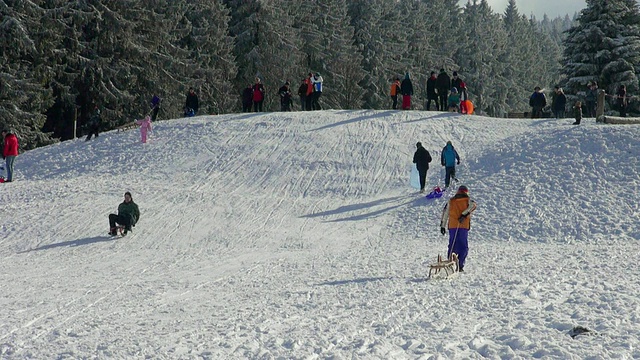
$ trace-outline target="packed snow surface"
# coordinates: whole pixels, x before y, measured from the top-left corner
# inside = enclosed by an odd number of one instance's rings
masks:
[[[640,125],[601,125],[588,118],[579,126],[571,126],[572,119],[500,119],[432,112],[401,111],[321,111],[210,116],[156,122],[150,142],[141,145],[139,130],[104,133],[88,143],[80,139],[25,152],[16,158],[14,182],[0,185],[0,359],[498,359],[621,359],[640,358],[639,196]],[[447,278],[427,279],[428,264],[446,252],[447,240],[439,231],[440,213],[452,190],[444,198],[429,200],[408,185],[415,145],[420,140],[434,158],[428,174],[428,190],[444,181],[439,152],[449,139],[462,157],[457,176],[478,203],[469,236],[470,252],[464,272]],[[109,238],[107,215],[115,210],[128,190],[143,214],[132,234],[124,238]],[[573,328],[582,326],[591,332],[571,337]]]

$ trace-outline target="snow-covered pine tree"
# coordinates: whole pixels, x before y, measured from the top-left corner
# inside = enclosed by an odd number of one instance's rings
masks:
[[[293,27],[293,18],[289,12],[292,8],[292,0],[264,0],[260,1],[250,0],[231,0],[226,3],[231,8],[231,18],[230,33],[236,37],[235,53],[238,66],[238,73],[235,83],[237,89],[243,89],[249,84],[253,84],[256,77],[260,77],[266,91],[264,103],[264,111],[280,109],[277,92],[287,79],[291,82],[299,77],[299,71],[302,67],[304,56],[301,50],[301,41],[299,30]]]
[[[0,5],[0,11],[2,15],[0,43],[0,127],[14,132],[18,137],[22,149],[32,149],[36,147],[52,143],[50,135],[40,131],[46,119],[45,114],[47,108],[53,104],[52,89],[43,85],[52,74],[52,70],[46,60],[53,57],[53,49],[49,46],[56,34],[44,29],[51,19],[47,16],[46,10],[31,2],[18,2]]]
[[[364,91],[363,107],[369,109],[384,109],[389,107],[389,85],[391,79],[409,69],[408,64],[404,61],[403,56],[406,52],[407,42],[407,24],[402,23],[403,18],[399,16],[396,9],[397,5],[392,2],[381,0],[349,0],[348,5],[349,13],[354,30],[354,37],[356,45],[362,55],[362,67],[367,72],[360,84]]]
[[[343,109],[360,109],[362,105],[363,90],[360,84],[365,75],[362,65],[362,56],[354,44],[354,30],[350,23],[345,0],[327,0],[318,2],[318,8],[313,21],[324,35],[320,42],[320,52],[316,60],[320,68],[313,70],[322,74],[324,81],[323,93],[321,103],[324,108]]]
[[[507,91],[505,87],[505,78],[501,75],[504,64],[500,63],[500,57],[507,49],[507,36],[499,15],[493,12],[486,1],[469,0],[465,6],[461,21],[464,26],[463,32],[464,36],[460,43],[460,47],[455,55],[456,62],[460,65],[459,74],[467,85],[469,96],[478,113],[484,113],[493,116],[501,116],[508,111],[507,100]]]
[[[583,91],[588,81],[597,80],[600,88],[606,90],[608,94],[614,94],[621,84],[627,85],[627,94],[638,94],[639,88],[637,73],[640,69],[640,11],[636,0],[587,0],[587,7],[580,12],[576,25],[569,29],[565,43],[564,59],[562,71],[566,78],[565,88],[569,93],[577,94]]]
[[[188,78],[183,80],[185,93],[189,87],[194,87],[199,96],[201,107],[198,114],[214,114],[231,112],[237,109],[238,98],[233,88],[232,79],[236,77],[237,69],[233,55],[233,38],[229,36],[228,24],[230,19],[229,10],[220,0],[194,0],[184,14],[184,25],[188,30],[188,34],[179,40],[178,44],[189,51],[188,57],[195,66],[189,68]]]

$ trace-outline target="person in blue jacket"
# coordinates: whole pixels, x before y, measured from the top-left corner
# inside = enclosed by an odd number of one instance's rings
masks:
[[[457,152],[449,140],[446,145],[443,149],[441,155],[441,165],[446,167],[445,168],[446,173],[445,178],[445,187],[449,187],[451,178],[453,178],[456,182],[457,180],[455,177],[455,168],[456,164],[460,165],[460,158]]]

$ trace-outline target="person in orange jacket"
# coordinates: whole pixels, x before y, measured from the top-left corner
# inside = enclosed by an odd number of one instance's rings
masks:
[[[401,85],[400,81],[398,77],[396,77],[392,83],[391,85],[390,92],[390,96],[392,100],[392,109],[396,110],[397,108],[398,100],[398,96],[401,90]]]
[[[17,137],[13,134],[6,130],[2,130],[1,134],[4,139],[3,157],[6,161],[6,165],[7,177],[3,182],[12,182],[13,171],[14,167],[14,160],[18,154],[18,150],[19,146]]]
[[[446,230],[445,226],[447,226],[449,231],[448,258],[450,258],[452,253],[457,253],[459,262],[459,271],[463,272],[466,258],[468,254],[468,234],[470,227],[471,214],[475,211],[477,206],[475,201],[469,197],[469,190],[465,185],[461,185],[458,189],[457,193],[448,201],[443,210],[440,226],[441,235],[446,235]]]

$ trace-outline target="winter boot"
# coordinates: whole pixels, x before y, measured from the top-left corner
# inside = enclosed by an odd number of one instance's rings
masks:
[[[109,235],[114,236],[118,235],[117,234],[117,228],[113,227],[115,228],[111,228],[109,234]]]

